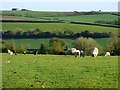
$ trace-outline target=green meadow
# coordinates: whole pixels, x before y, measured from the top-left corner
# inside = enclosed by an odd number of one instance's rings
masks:
[[[31,55],[25,54],[27,55],[20,54],[16,55],[2,54],[3,59],[2,62],[2,84],[3,88],[118,88],[118,57],[116,56],[105,57],[103,56],[99,56],[95,58],[94,58],[90,56],[81,57],[56,55]],[[10,61],[10,63],[7,62]]]
[[[74,32],[79,32],[87,30],[91,32],[116,32],[116,33],[118,32],[118,28],[107,27],[99,26],[87,25],[77,24],[63,23],[19,23],[15,22],[17,23],[9,22],[3,22],[2,25],[2,30],[5,31],[9,31],[7,30],[12,31],[20,31],[18,30],[25,31],[39,29],[42,31],[58,31],[62,32],[66,30],[70,30]]]

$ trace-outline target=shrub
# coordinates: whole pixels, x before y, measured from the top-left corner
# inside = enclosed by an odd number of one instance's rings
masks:
[[[26,52],[26,47],[24,45],[20,45],[17,49],[17,53],[24,53],[25,50]]]
[[[63,54],[64,53],[64,49],[65,41],[64,43],[63,39],[55,38],[51,38],[53,39],[50,39],[49,43],[50,49],[50,53],[53,54]]]
[[[11,42],[6,44],[5,48],[6,48],[7,51],[8,49],[14,52],[15,54],[17,51],[16,45],[13,39]]]
[[[80,37],[76,39],[74,43],[74,45],[77,49],[82,50],[84,51],[86,55],[91,55],[91,52],[94,47],[98,47],[99,48],[100,47],[96,41],[94,39],[90,38],[89,38]]]
[[[107,48],[104,50],[111,52],[111,55],[120,55],[120,40],[119,35],[115,33],[111,33],[111,38],[108,45],[107,44]]]

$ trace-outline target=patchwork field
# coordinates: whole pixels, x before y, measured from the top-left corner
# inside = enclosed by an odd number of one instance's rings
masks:
[[[2,78],[3,88],[118,88],[118,58],[117,56],[113,56],[109,57],[99,56],[95,58],[91,57],[92,56],[87,56],[83,58],[81,57],[68,56],[50,55],[25,55],[21,54],[10,56],[12,55],[6,54],[2,54],[3,59],[2,62]],[[6,62],[8,61],[12,62],[10,63]]]
[[[118,19],[118,16],[110,14],[112,13],[116,13],[115,12],[111,12],[107,13],[104,14],[103,12],[100,14],[83,15],[74,15],[74,14],[70,16],[70,14],[69,16],[70,12],[48,12],[42,11],[44,12],[38,11],[23,11],[25,12],[21,11],[2,11],[3,18],[9,17],[9,18],[13,17],[11,18],[19,18],[17,19],[22,18],[26,18],[24,19],[31,18],[33,20],[60,20],[73,21],[86,22],[90,22],[94,23],[94,22],[99,20],[102,21],[100,20],[105,21],[113,21]]]

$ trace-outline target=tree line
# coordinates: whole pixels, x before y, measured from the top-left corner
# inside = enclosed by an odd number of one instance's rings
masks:
[[[72,16],[85,15],[91,15],[104,14],[113,14],[110,12],[103,12],[100,10],[98,11],[90,11],[86,12],[84,11],[80,11],[68,12],[64,12],[64,15],[67,16]]]
[[[73,39],[81,36],[85,37],[98,38],[109,38],[111,34],[111,32],[100,32],[102,33],[97,32],[91,33],[91,32],[87,30],[79,32],[76,33],[71,30],[66,30],[62,32],[60,31],[50,31],[52,32],[48,31],[44,32],[39,29],[35,29],[37,30],[27,31],[15,31],[17,32],[11,31],[2,31],[0,32],[2,36],[3,39],[18,39],[33,38],[35,39],[40,38],[50,38],[54,37],[63,38],[73,38]]]
[[[31,49],[31,50],[24,46],[25,45],[16,46],[16,44],[13,39],[10,43],[1,42],[4,43],[5,43],[3,47],[2,48],[2,52],[7,52],[8,49],[14,52],[15,53],[21,53],[25,52],[28,53],[32,53],[36,54],[36,52],[39,54],[51,54],[60,55],[64,55],[68,54],[65,52],[68,51],[70,47],[67,46],[65,41],[63,40],[65,39],[54,37],[55,38],[51,38],[49,41],[49,47],[46,48],[43,42],[38,49]],[[120,55],[120,40],[116,35],[115,33],[111,38],[108,45],[105,46],[107,47],[101,47],[93,38],[79,37],[75,39],[73,44],[74,48],[81,50],[83,50],[86,56],[87,55],[91,55],[91,52],[94,47],[98,47],[99,51],[99,55],[105,55],[105,52],[109,52],[108,51],[112,54],[110,55]]]

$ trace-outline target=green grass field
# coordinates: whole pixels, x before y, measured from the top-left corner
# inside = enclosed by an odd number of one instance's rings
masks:
[[[24,31],[39,29],[43,31],[58,31],[62,32],[66,30],[70,30],[74,32],[79,32],[83,31],[88,30],[91,32],[116,32],[116,33],[118,32],[118,28],[107,27],[99,26],[86,25],[76,24],[62,23],[14,23],[8,22],[10,23],[4,22],[2,24],[2,30],[5,31],[9,30],[12,31],[17,31],[19,30]]]
[[[83,58],[71,56],[67,56],[51,55],[25,55],[21,54],[10,56],[12,55],[6,54],[2,54],[3,59],[2,62],[2,82],[3,88],[48,88],[118,88],[118,57],[116,56],[105,57],[103,56],[99,56],[95,58],[88,56],[87,56]],[[11,61],[11,63],[7,63],[7,61]]]
[[[17,47],[18,46],[24,45],[24,47],[29,48],[40,48],[41,43],[43,43],[48,49],[49,45],[49,40],[51,39],[9,39],[5,40],[2,40],[6,43],[2,45],[5,46],[5,44],[7,44],[8,42],[8,44],[12,42],[12,40],[14,40]],[[107,47],[106,46],[108,43],[110,39],[108,38],[102,38],[98,39],[94,39],[103,47]],[[66,44],[65,46],[68,46],[70,48],[71,46],[71,48],[75,46],[73,44],[75,40],[73,39],[64,39],[64,40]]]

